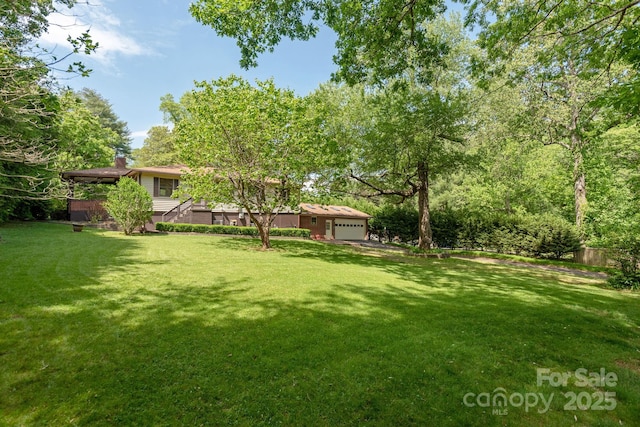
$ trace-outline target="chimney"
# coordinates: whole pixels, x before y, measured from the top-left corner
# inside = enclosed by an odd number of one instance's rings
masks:
[[[126,161],[127,163],[126,157],[121,157],[119,156],[115,158],[115,167],[119,169],[123,169],[126,168]]]

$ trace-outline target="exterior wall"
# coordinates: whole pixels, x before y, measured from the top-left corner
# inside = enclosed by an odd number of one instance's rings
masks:
[[[278,214],[274,222],[274,227],[283,228],[298,228],[299,218],[299,214]]]
[[[311,223],[313,215],[307,214],[300,214],[300,228],[309,229],[313,238],[318,238],[330,240],[335,238],[336,234],[336,223],[364,223],[364,227],[358,228],[364,231],[361,239],[365,239],[368,231],[368,220],[361,218],[348,218],[328,216],[315,216],[317,219],[317,224],[313,225]],[[328,236],[325,235],[326,231],[326,224],[329,220],[332,222],[331,227],[332,235]]]
[[[139,177],[138,182],[141,185],[146,189],[149,194],[153,197],[154,189],[154,183],[153,178],[155,177],[148,175],[143,175]]]
[[[193,209],[190,213],[190,218],[188,218],[188,221],[183,220],[180,222],[187,222],[193,224],[197,224],[212,225],[212,214],[210,210],[202,209]]]
[[[300,217],[300,228],[309,229],[313,238],[333,239],[333,235],[329,236],[325,236],[326,230],[326,222],[330,221],[334,222],[332,217],[319,216],[313,216],[317,218],[317,224],[312,226],[312,216],[303,214]],[[332,232],[334,227],[332,222]]]
[[[102,204],[104,200],[86,200],[68,199],[68,212],[70,221],[90,221],[93,219],[104,220],[108,218],[109,216]]]
[[[245,213],[241,219],[239,212],[212,212],[212,224],[231,225],[232,221],[235,221],[237,226],[251,226],[252,224],[249,215]],[[278,214],[274,221],[273,226],[279,228],[298,228],[298,214]]]
[[[159,212],[163,213],[168,211],[174,208],[180,204],[179,199],[175,199],[167,197],[154,197],[154,178],[158,177],[159,178],[176,179],[176,177],[169,175],[165,176],[155,175],[141,175],[138,180],[139,184],[143,186],[152,197],[153,201],[153,208],[154,212]]]

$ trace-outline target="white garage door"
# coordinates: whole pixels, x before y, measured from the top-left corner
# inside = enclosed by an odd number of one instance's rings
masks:
[[[340,240],[362,240],[365,238],[366,228],[366,220],[348,219],[335,219],[335,239]]]

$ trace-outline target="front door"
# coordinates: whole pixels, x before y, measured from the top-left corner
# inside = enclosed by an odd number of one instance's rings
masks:
[[[331,239],[333,238],[332,227],[332,221],[328,219],[325,222],[325,239]]]

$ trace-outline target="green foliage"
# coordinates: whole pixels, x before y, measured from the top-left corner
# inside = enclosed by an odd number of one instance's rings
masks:
[[[626,110],[615,114],[602,106],[602,99],[618,86],[635,78],[638,84],[637,76],[620,58],[619,39],[621,30],[628,25],[635,25],[631,15],[639,16],[637,7],[633,7],[633,14],[626,14],[626,8],[611,12],[618,7],[605,2],[596,6],[583,0],[570,0],[556,3],[548,2],[491,2],[473,1],[469,20],[479,20],[484,27],[478,41],[487,51],[487,63],[477,69],[492,81],[495,72],[509,75],[510,82],[519,86],[529,119],[530,138],[546,145],[559,145],[571,155],[572,164],[567,165],[567,172],[572,173],[573,180],[575,224],[583,239],[589,237],[584,234],[588,207],[587,190],[590,178],[586,172],[585,163],[588,149],[601,134],[620,120],[626,120]]]
[[[73,91],[66,91],[60,97],[60,111],[57,118],[57,125],[58,141],[55,162],[56,169],[62,171],[105,167],[113,164],[114,152],[113,148],[118,144],[120,137],[117,133],[103,123],[99,118],[89,107],[86,101]]]
[[[374,213],[372,218],[369,223],[369,228],[370,232],[388,240],[392,240],[398,237],[401,241],[406,242],[416,241],[418,238],[418,210],[408,204],[402,205],[387,205],[383,206]]]
[[[56,143],[55,116],[59,110],[58,100],[54,93],[55,79],[51,72],[52,67],[60,67],[67,57],[56,58],[53,52],[48,51],[37,44],[37,40],[49,27],[48,15],[74,6],[76,0],[48,0],[44,1],[24,0],[3,1],[0,7],[0,221],[7,219],[15,209],[17,217],[39,216],[37,205],[29,201],[50,199],[63,196],[55,171]],[[96,48],[87,32],[75,39],[69,38],[74,53],[81,51],[88,54]],[[89,71],[80,62],[70,65],[68,71],[86,75]]]
[[[544,256],[559,259],[566,254],[571,253],[580,249],[581,245],[580,239],[574,226],[568,222],[560,218],[547,215],[530,218],[528,222],[528,226],[529,234],[532,238],[532,253],[537,256]]]
[[[463,211],[441,210],[438,221],[447,225],[445,237],[455,244],[446,245],[452,247],[458,246],[469,249],[480,249],[496,251],[502,253],[520,254],[538,257],[549,257],[557,259],[580,248],[580,240],[574,226],[564,219],[550,215],[530,216],[498,214],[487,215]],[[449,227],[458,227],[457,237]]]
[[[107,196],[107,200],[104,206],[107,211],[115,220],[122,229],[126,235],[130,235],[137,228],[144,233],[144,227],[147,222],[151,221],[153,213],[153,202],[151,197],[145,188],[132,179],[126,178],[122,178],[118,182],[109,192]]]
[[[619,272],[613,275],[609,280],[609,284],[613,287],[619,289],[640,289],[640,236],[632,231],[621,236],[609,243],[612,247],[610,251],[619,268]]]
[[[126,122],[119,119],[110,102],[97,92],[91,89],[84,88],[77,94],[85,106],[97,119],[103,128],[109,129],[116,135],[115,139],[109,141],[109,145],[112,151],[112,158],[114,150],[117,156],[131,156],[131,141],[132,143],[131,133]]]
[[[219,35],[235,38],[242,54],[240,63],[243,68],[256,66],[258,55],[275,47],[283,37],[302,40],[308,40],[316,35],[322,22],[337,34],[335,62],[340,68],[335,76],[351,84],[372,77],[374,81],[383,82],[411,71],[423,71],[419,74],[423,80],[430,80],[431,65],[440,63],[449,46],[437,35],[430,32],[426,24],[446,9],[442,0],[411,1],[399,0],[386,0],[374,2],[363,2],[359,0],[342,0],[330,1],[316,0],[294,1],[272,0],[256,1],[216,0],[197,0],[190,5],[190,12],[198,22],[212,27]]]
[[[459,236],[462,220],[461,215],[457,212],[450,208],[446,207],[444,208],[431,210],[431,220],[433,235],[433,240],[436,246],[440,248],[455,248],[458,244]]]
[[[529,216],[499,214],[485,215],[462,210],[458,211],[450,208],[431,210],[431,219],[434,243],[441,248],[452,248],[461,247],[469,249],[480,248],[501,253],[523,254],[538,257],[551,257],[557,259],[580,248],[580,242],[574,227],[565,220],[551,215]],[[407,206],[397,206],[385,205],[377,211],[370,222],[370,229],[373,234],[377,234],[390,240],[397,236],[403,241],[410,242],[417,240],[418,233],[417,226],[418,211],[414,208]]]
[[[160,166],[175,165],[179,163],[179,156],[176,145],[175,136],[171,130],[166,126],[153,126],[149,131],[142,147],[133,151],[133,155],[136,167],[153,166]]]
[[[588,173],[592,176],[592,183],[590,187],[590,200],[586,230],[590,239],[589,243],[596,246],[604,245],[609,247],[618,242],[620,236],[626,234],[633,234],[633,230],[637,230],[640,220],[639,214],[640,206],[640,129],[637,124],[626,124],[615,127],[604,134],[590,147],[586,164]]]
[[[579,61],[587,66],[584,70],[585,74],[608,74],[615,62],[629,64],[637,72],[630,72],[625,79],[614,79],[612,90],[607,94],[609,103],[625,113],[632,111],[637,112],[640,98],[640,58],[637,47],[640,40],[640,31],[637,24],[640,17],[640,10],[636,1],[615,1],[591,2],[584,0],[566,0],[558,2],[491,2],[480,0],[465,0],[471,4],[467,18],[468,25],[479,23],[482,29],[479,35],[480,44],[486,48],[491,62],[498,58],[511,58],[516,47],[548,42],[549,49],[537,50],[534,61],[547,66],[570,51],[579,55]],[[567,67],[556,67],[557,71]],[[577,64],[570,62],[571,67]]]
[[[189,98],[184,118],[179,121],[176,128],[177,142],[181,156],[193,172],[183,176],[182,184],[192,198],[211,200],[217,203],[231,203],[246,209],[259,230],[264,249],[269,248],[269,230],[276,213],[286,208],[297,208],[300,196],[300,190],[315,165],[322,160],[321,149],[313,135],[317,127],[307,122],[306,104],[291,91],[276,88],[272,80],[252,84],[234,75],[211,82],[200,82]]]
[[[259,237],[259,232],[256,227],[236,226],[212,225],[159,222],[155,224],[156,230],[164,232],[188,232],[208,234],[238,235]],[[273,228],[269,231],[271,236],[293,237],[310,238],[310,230],[306,229],[288,228]]]

